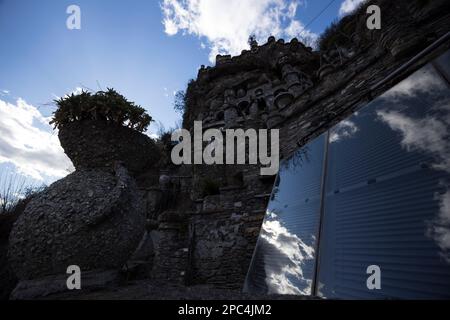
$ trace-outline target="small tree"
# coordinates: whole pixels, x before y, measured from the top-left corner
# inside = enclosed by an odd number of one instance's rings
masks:
[[[16,174],[11,174],[3,169],[0,173],[0,214],[7,213],[11,210],[23,194],[25,190],[25,180]]]
[[[256,35],[255,34],[251,34],[248,39],[248,43],[251,49],[258,46],[258,43],[256,39]]]
[[[186,105],[186,95],[185,91],[181,90],[175,93],[173,108],[177,113],[184,114]]]
[[[36,193],[42,190],[45,186],[37,187],[32,185],[28,185],[25,178],[17,174],[13,174],[5,170],[0,170],[0,214],[9,214],[15,212],[18,206],[22,204],[27,203],[30,198]]]
[[[87,119],[94,120],[102,120],[116,123],[130,128],[140,132],[144,132],[152,120],[151,116],[147,114],[145,109],[133,102],[129,101],[122,95],[113,89],[108,88],[107,91],[99,91],[94,94],[84,91],[76,95],[72,94],[55,101],[58,108],[54,113],[50,124],[54,124],[55,128],[60,128],[67,124],[75,121],[79,121]]]

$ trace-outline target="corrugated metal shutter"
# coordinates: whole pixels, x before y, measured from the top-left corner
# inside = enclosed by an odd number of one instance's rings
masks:
[[[443,160],[438,149],[445,150],[448,146],[438,146],[449,142],[436,140],[444,127],[431,120],[449,117],[449,110],[442,109],[442,103],[450,100],[449,92],[431,67],[427,66],[393,89],[357,114],[346,120],[356,128],[353,133],[329,144],[327,193],[325,199],[325,210],[320,248],[319,281],[319,292],[325,297],[348,298],[450,298],[450,264],[442,256],[438,243],[428,233],[441,208],[442,195],[448,192],[450,177],[446,169],[440,170],[434,167]],[[366,285],[366,268],[370,265],[378,265],[381,269],[381,290],[369,290]],[[423,84],[429,85],[426,92],[420,89]]]
[[[327,148],[323,147],[325,134],[308,145],[310,160],[293,169],[288,165],[297,161],[295,157],[287,161],[288,166],[280,167],[279,180],[274,190],[248,275],[245,288],[251,292],[308,294],[315,279],[317,293],[326,298],[383,299],[414,298],[450,298],[450,160],[450,92],[449,87],[450,53],[448,52],[433,63],[424,67],[355,114],[330,130]],[[378,265],[381,271],[381,289],[370,290],[365,283],[369,276],[366,271],[369,265]],[[321,198],[322,163],[325,148],[327,153],[324,194]],[[321,227],[318,252],[307,255],[317,242],[317,228],[320,223]],[[319,217],[321,205],[323,209],[320,222]]]
[[[325,135],[319,137],[283,164],[279,174],[268,206],[267,213],[247,277],[244,290],[251,292],[262,293],[295,294],[310,294],[315,262],[316,233],[318,229],[322,168],[323,164],[323,153],[325,145]]]

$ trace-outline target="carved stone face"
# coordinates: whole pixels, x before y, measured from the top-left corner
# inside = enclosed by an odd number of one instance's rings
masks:
[[[225,98],[229,97],[233,97],[233,98],[235,97],[235,93],[233,89],[226,89],[224,92],[224,96]]]
[[[278,63],[281,67],[282,66],[287,63],[289,62],[289,57],[287,55],[283,55],[278,59]]]
[[[246,94],[246,93],[245,89],[241,88],[237,91],[237,94],[238,98],[241,98],[245,96]]]
[[[262,89],[258,89],[255,91],[255,95],[258,97],[263,95],[263,90]]]
[[[216,99],[212,101],[210,105],[210,110],[216,110],[221,108],[223,103],[222,99]]]
[[[285,74],[295,71],[294,67],[291,67],[293,66],[287,63],[283,65],[282,68],[282,73]]]

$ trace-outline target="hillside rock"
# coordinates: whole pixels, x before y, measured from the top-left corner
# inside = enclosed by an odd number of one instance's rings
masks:
[[[118,269],[124,264],[139,243],[145,229],[145,214],[142,196],[124,167],[118,165],[113,173],[97,169],[87,169],[79,170],[56,182],[32,199],[13,227],[9,241],[9,261],[19,279],[33,279],[49,275],[64,273],[69,265],[78,265],[82,271],[97,269]]]
[[[18,284],[11,293],[10,300],[21,300],[44,299],[48,296],[56,294],[67,294],[71,292],[67,287],[66,283],[68,275],[66,274],[59,275],[54,275],[32,280],[24,280],[18,283]],[[82,285],[80,290],[74,290],[79,294],[86,294],[93,291],[104,290],[114,290],[120,283],[120,273],[116,270],[92,270],[94,271],[83,272],[81,280]]]
[[[16,220],[18,216],[17,214],[0,214],[0,300],[4,300],[8,298],[10,293],[14,288],[17,283],[17,279],[11,269],[10,265],[7,260],[8,244],[8,237],[12,228],[13,224]]]
[[[160,153],[154,141],[149,137],[130,128],[104,121],[86,120],[71,122],[60,129],[58,134],[61,145],[77,170],[89,168],[112,168],[116,161],[120,161],[129,170],[131,174],[138,174],[151,167],[160,159]]]

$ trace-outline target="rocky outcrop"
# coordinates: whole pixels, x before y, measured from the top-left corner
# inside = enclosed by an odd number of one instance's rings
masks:
[[[133,174],[141,173],[156,163],[160,157],[159,151],[154,141],[149,137],[134,130],[124,126],[105,121],[93,120],[82,120],[66,124],[60,130],[58,135],[62,146],[65,152],[72,161],[76,169],[97,168],[112,168],[115,162],[119,161]]]
[[[188,265],[188,218],[185,212],[168,210],[160,213],[158,220],[158,229],[151,232],[152,236],[155,241],[155,252],[154,265],[151,273],[152,279],[167,280],[168,282],[181,284],[185,282],[185,277]]]
[[[259,165],[212,166],[200,165],[172,166],[168,173],[154,165],[159,158],[159,152],[151,139],[127,127],[97,120],[81,120],[63,124],[59,132],[61,144],[77,169],[75,173],[56,183],[34,200],[16,225],[11,236],[10,259],[20,278],[41,278],[22,282],[17,290],[22,298],[30,295],[38,284],[64,290],[64,286],[53,283],[70,263],[79,265],[82,271],[97,269],[119,269],[127,260],[127,273],[139,280],[150,274],[153,281],[181,284],[208,284],[216,287],[241,288],[253,253],[275,178],[260,176]],[[253,44],[250,49],[235,57],[218,55],[215,66],[200,68],[197,79],[191,82],[186,93],[186,108],[183,125],[184,129],[192,129],[194,120],[202,120],[204,129],[213,128],[221,130],[232,128],[253,129],[279,128],[281,159],[289,157],[307,142],[400,80],[396,78],[378,87],[379,82],[418,53],[420,48],[430,44],[448,31],[449,11],[442,6],[445,0],[429,1],[395,1],[379,0],[383,14],[382,30],[368,30],[365,23],[367,16],[365,10],[346,17],[321,51],[315,51],[294,39],[289,42],[271,37],[262,45]],[[143,238],[144,215],[138,190],[124,169],[114,170],[115,161],[121,161],[146,193],[147,232]],[[416,62],[405,75],[417,69],[431,59],[427,58]],[[159,299],[161,291],[158,285],[151,296]],[[215,182],[214,188],[206,188],[206,179]],[[131,262],[126,258],[135,250]],[[418,24],[411,23],[412,16]],[[340,34],[342,41],[335,41]]]
[[[71,293],[67,289],[66,280],[67,282],[67,275],[61,275],[49,276],[33,280],[25,280],[20,282],[15,288],[10,297],[11,300],[20,300],[43,299],[51,295],[59,294],[63,296]],[[77,294],[86,294],[95,291],[112,289],[120,283],[121,278],[119,272],[115,270],[100,271],[95,270],[83,273],[81,290]]]
[[[113,173],[97,169],[84,169],[76,171],[65,178],[54,183],[44,191],[33,198],[15,224],[11,233],[9,243],[9,259],[14,270],[19,279],[30,279],[57,274],[65,274],[68,265],[78,265],[82,271],[97,269],[119,269],[127,260],[138,244],[143,234],[145,226],[145,215],[142,197],[134,182],[123,166],[117,165]]]
[[[7,256],[8,248],[8,238],[12,228],[13,224],[16,220],[18,216],[17,214],[6,214],[2,213],[4,214],[0,214],[0,300],[4,300],[7,299],[10,293],[17,283],[17,279],[15,275],[8,262]]]

